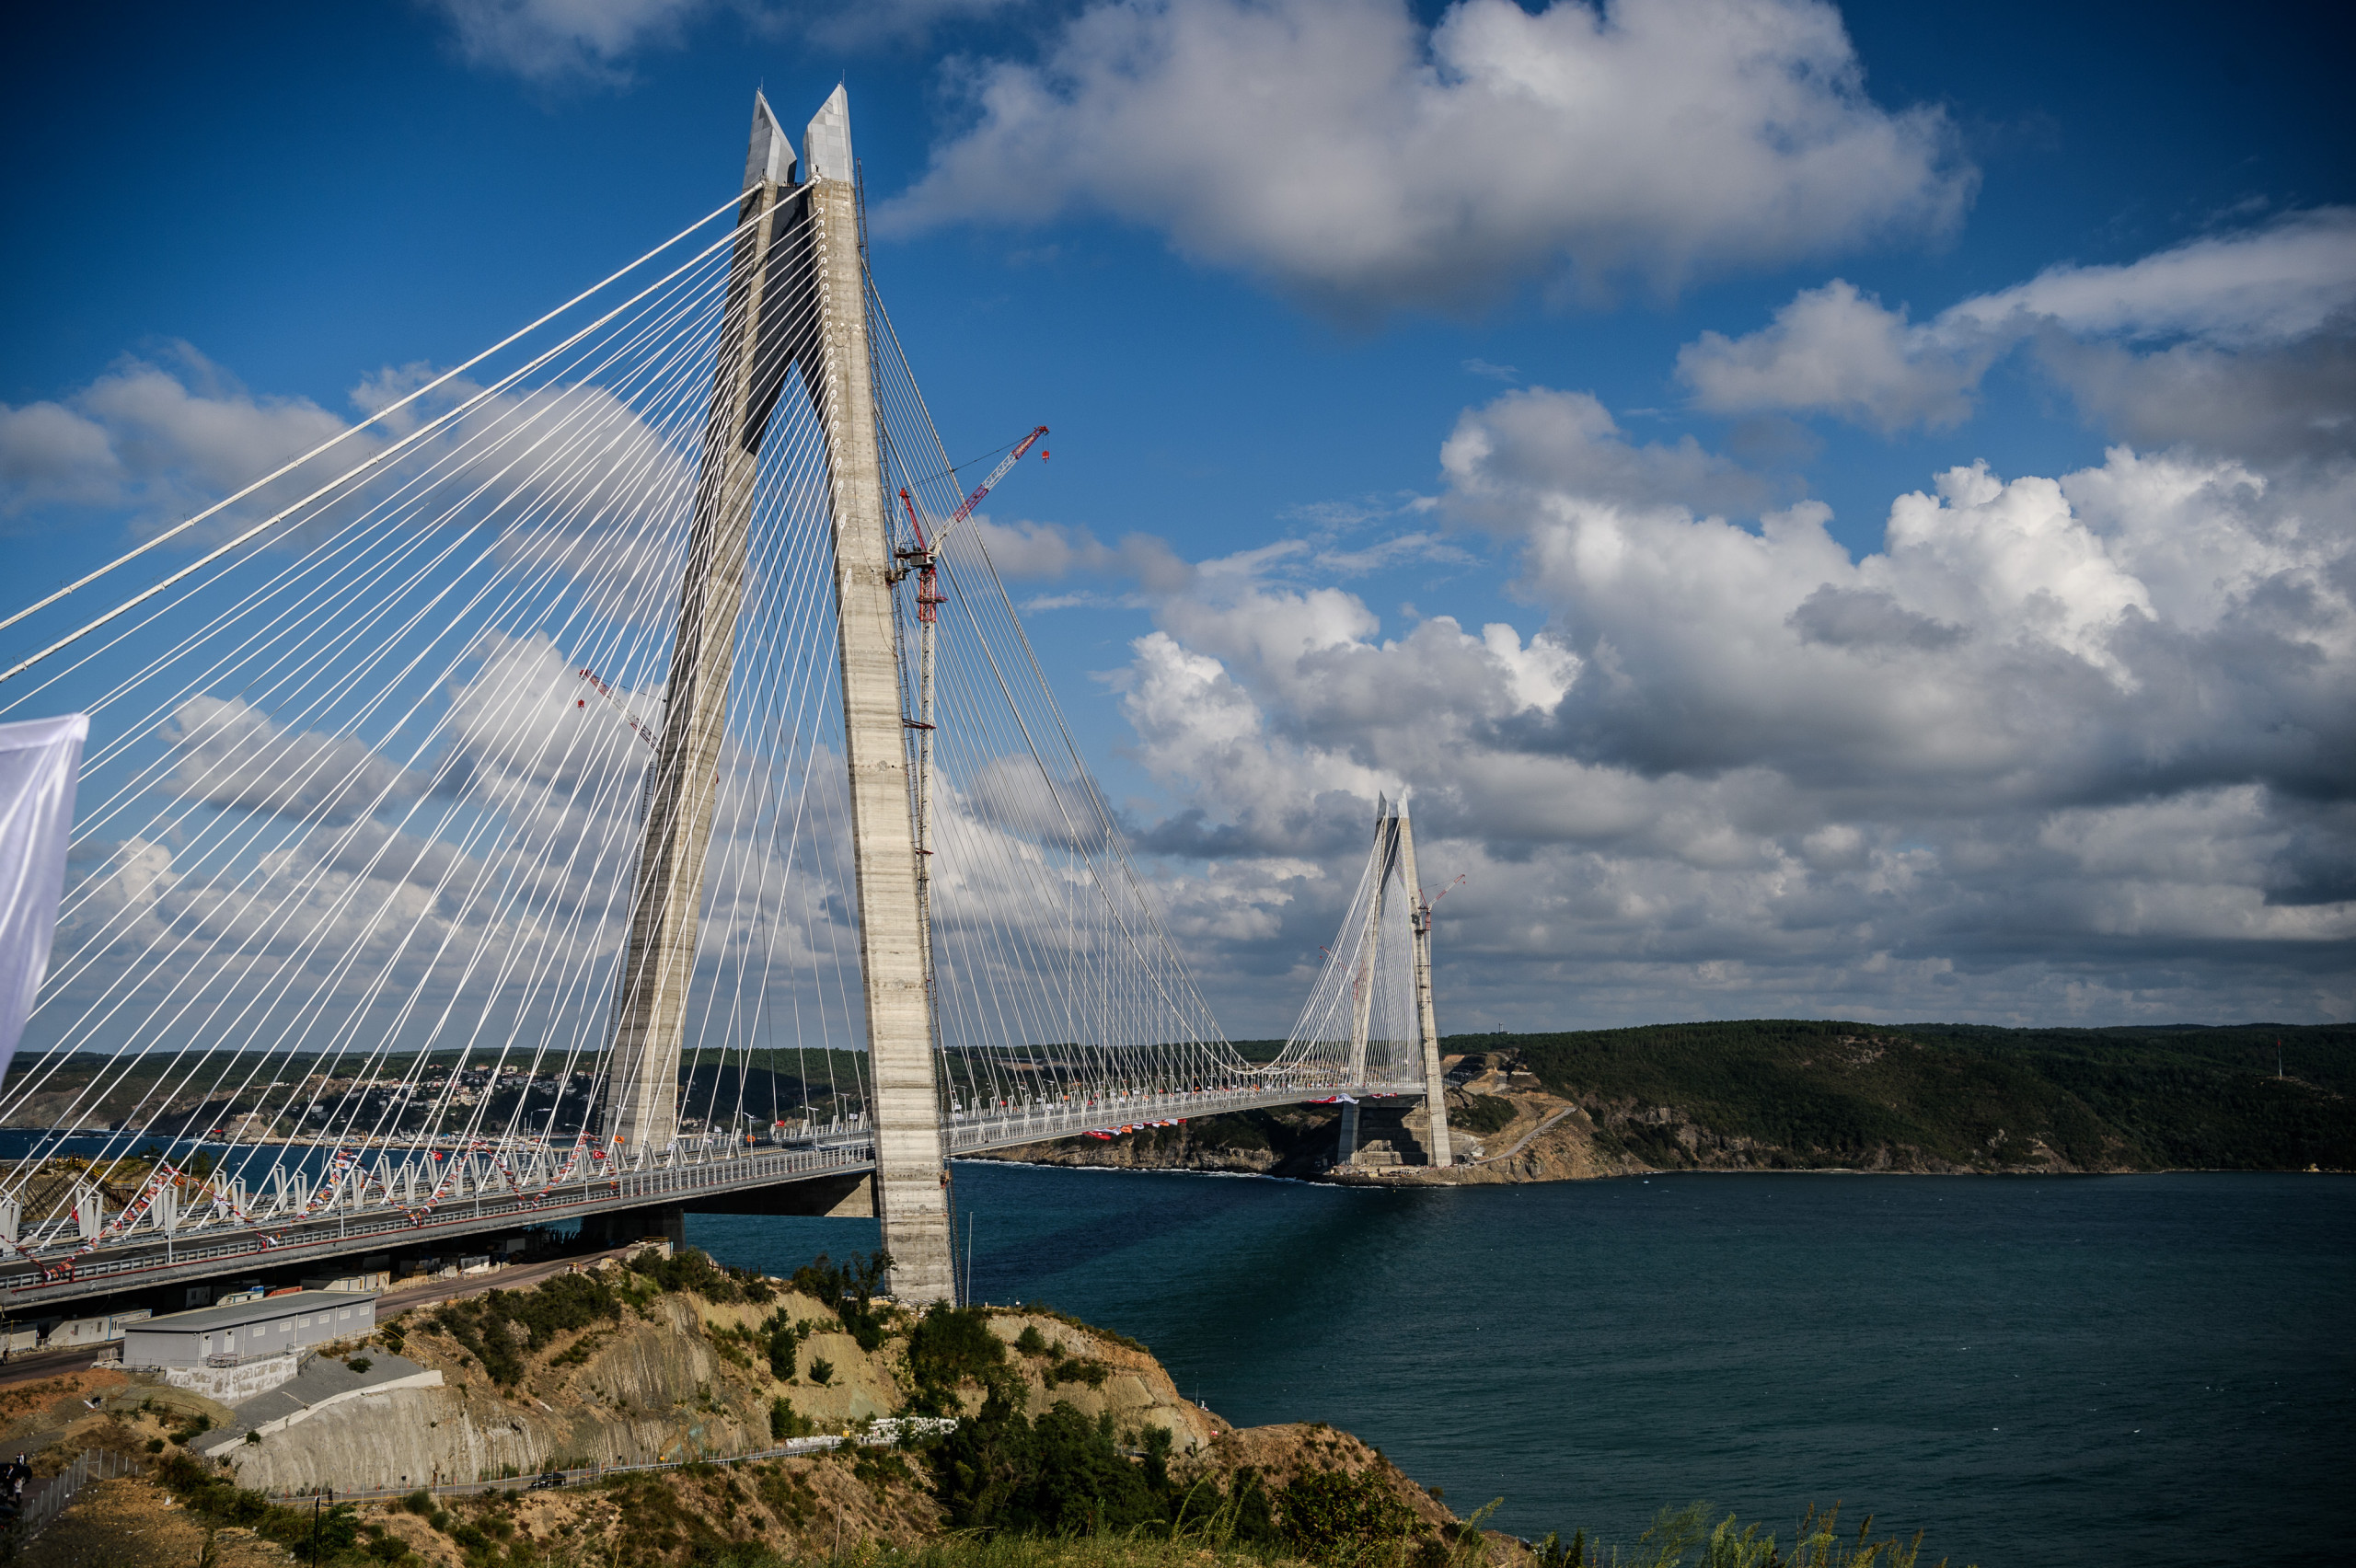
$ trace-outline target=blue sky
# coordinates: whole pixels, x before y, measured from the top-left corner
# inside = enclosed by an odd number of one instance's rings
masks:
[[[844,81],[877,234],[872,264],[953,454],[980,454],[1044,421],[1054,449],[990,502],[993,535],[1096,763],[1167,882],[1176,922],[1236,1034],[1278,1032],[1338,908],[1374,788],[1415,790],[1429,877],[1469,873],[1444,922],[1443,1027],[1556,1027],[1760,1013],[2064,1022],[2346,1019],[2356,1007],[2356,850],[2350,332],[2356,271],[2342,25],[2313,6],[1981,6],[1964,12],[1750,0],[1401,7],[1363,0],[1049,5],[930,0],[834,8],[666,0],[443,0],[432,5],[119,10],[40,17],[10,53],[6,329],[0,373],[0,544],[31,592],[107,557],[165,504],[219,493],[387,366],[454,363],[728,196],[756,85],[793,125]],[[189,393],[169,428],[103,392],[135,360]]]

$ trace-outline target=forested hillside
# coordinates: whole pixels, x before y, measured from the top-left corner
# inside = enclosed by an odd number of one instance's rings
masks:
[[[1594,1118],[1599,1152],[1620,1151],[1656,1167],[1865,1168],[1930,1170],[2356,1169],[2356,1026],[2271,1026],[2018,1030],[1941,1023],[1887,1026],[1818,1020],[1743,1020],[1547,1034],[1457,1036],[1446,1049],[1480,1056],[1549,1094],[1578,1103]]]

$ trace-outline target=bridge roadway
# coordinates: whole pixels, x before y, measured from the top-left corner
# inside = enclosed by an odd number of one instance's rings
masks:
[[[441,1252],[466,1239],[563,1221],[595,1222],[638,1210],[674,1207],[710,1213],[826,1214],[875,1168],[872,1138],[852,1135],[782,1146],[683,1147],[527,1195],[482,1181],[443,1199],[432,1213],[417,1218],[382,1193],[342,1195],[308,1217],[278,1219],[259,1205],[248,1222],[187,1216],[167,1235],[144,1219],[119,1239],[77,1257],[80,1240],[69,1237],[10,1254],[0,1269],[0,1308],[11,1320],[72,1314],[60,1304],[390,1251]],[[1126,1126],[1335,1099],[1422,1099],[1421,1081],[1223,1089],[1114,1095],[1095,1102],[1040,1104],[947,1116],[943,1137],[952,1157]],[[800,1204],[786,1189],[822,1182],[837,1191]]]

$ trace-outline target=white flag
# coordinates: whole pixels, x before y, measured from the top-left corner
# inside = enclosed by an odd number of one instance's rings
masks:
[[[88,728],[87,716],[76,714],[0,726],[0,1083],[4,1083],[18,1041],[47,967],[61,899],[79,760]]]

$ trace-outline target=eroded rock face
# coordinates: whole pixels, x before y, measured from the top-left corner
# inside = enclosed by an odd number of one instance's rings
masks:
[[[1379,1451],[1354,1435],[1322,1423],[1275,1424],[1227,1431],[1202,1450],[1181,1474],[1218,1476],[1223,1488],[1231,1490],[1237,1470],[1251,1468],[1271,1493],[1279,1493],[1304,1474],[1322,1470],[1336,1470],[1367,1478],[1406,1507],[1426,1531],[1444,1532],[1458,1523],[1456,1516],[1425,1488],[1409,1478]]]
[[[683,1295],[664,1295],[622,1320],[558,1335],[543,1352],[529,1357],[522,1380],[502,1388],[424,1313],[410,1314],[403,1354],[444,1374],[445,1387],[397,1390],[329,1407],[280,1434],[232,1447],[225,1456],[245,1486],[275,1492],[318,1487],[410,1486],[593,1464],[630,1463],[747,1452],[769,1445],[768,1370],[738,1366],[724,1358],[704,1319],[732,1312]],[[789,1297],[789,1307],[815,1319],[828,1316],[815,1302]]]
[[[1029,1391],[1024,1413],[1034,1420],[1058,1402],[1068,1402],[1091,1421],[1110,1413],[1117,1429],[1160,1426],[1172,1434],[1173,1453],[1184,1454],[1202,1450],[1232,1427],[1221,1418],[1182,1396],[1166,1369],[1148,1352],[1059,1317],[1007,1310],[992,1314],[991,1330],[1009,1345],[1009,1359],[1023,1378]],[[1027,1328],[1050,1347],[1039,1354],[1025,1354],[1015,1348]],[[1084,1376],[1049,1381],[1058,1367],[1077,1363]],[[1099,1381],[1089,1380],[1098,1367],[1103,1370]]]
[[[771,1447],[770,1404],[781,1396],[821,1433],[846,1432],[866,1419],[902,1412],[914,1389],[906,1366],[906,1318],[880,1348],[867,1353],[817,1300],[782,1290],[766,1304],[715,1304],[690,1294],[664,1294],[613,1320],[562,1333],[527,1358],[522,1378],[501,1386],[422,1310],[387,1319],[405,1333],[402,1354],[444,1375],[444,1388],[395,1389],[324,1408],[295,1425],[223,1452],[243,1486],[272,1492],[418,1485],[570,1468],[736,1456]],[[1011,1311],[993,1314],[989,1324],[1027,1388],[1026,1412],[1035,1416],[1066,1401],[1091,1418],[1108,1413],[1121,1428],[1166,1427],[1181,1454],[1201,1447],[1227,1424],[1183,1398],[1161,1364],[1141,1348],[1058,1317]],[[797,1350],[793,1379],[783,1382],[744,1334],[779,1312],[813,1325]],[[1012,1348],[1028,1327],[1057,1348],[1052,1355],[1027,1355]],[[809,1374],[817,1361],[832,1363],[823,1386]],[[980,1389],[964,1390],[965,1408],[979,1410]]]

